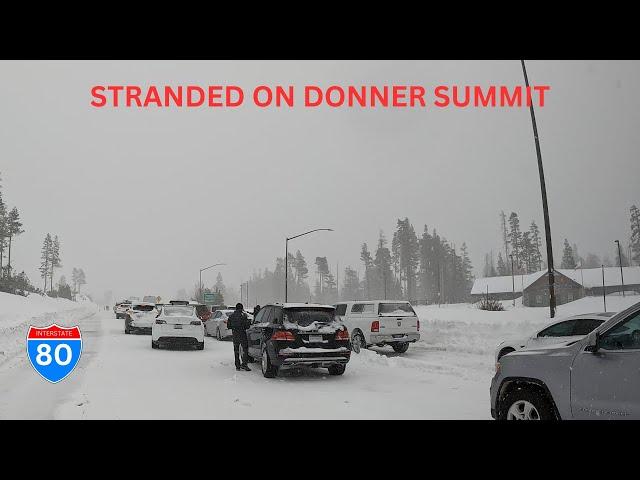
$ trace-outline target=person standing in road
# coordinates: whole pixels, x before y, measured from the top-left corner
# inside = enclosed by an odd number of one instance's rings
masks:
[[[253,312],[253,318],[255,319],[261,308],[259,304],[258,304],[254,307]]]
[[[251,371],[247,364],[248,362],[248,341],[246,331],[250,326],[250,322],[247,316],[244,312],[244,308],[242,303],[237,303],[234,312],[228,317],[227,326],[232,332],[235,362],[236,370]],[[240,347],[242,347],[242,359],[240,359]]]

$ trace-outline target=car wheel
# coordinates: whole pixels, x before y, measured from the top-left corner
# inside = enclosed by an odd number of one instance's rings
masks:
[[[409,347],[409,343],[407,342],[402,342],[400,343],[396,343],[392,345],[393,350],[397,353],[406,353]]]
[[[357,331],[353,333],[351,342],[352,344],[352,349],[356,354],[360,353],[360,349],[366,348],[366,342],[363,335],[360,331]]]
[[[152,339],[151,346],[152,344],[152,349],[158,349],[159,347],[158,342],[157,342],[153,340]]]
[[[200,342],[198,342],[198,344],[196,348],[198,350],[204,350],[204,341]]]
[[[516,350],[510,347],[507,347],[500,351],[497,358],[498,360],[508,353],[511,353],[515,351]]]
[[[261,367],[264,378],[273,378],[277,375],[278,369],[276,366],[272,365],[271,361],[266,348],[263,344],[262,350],[261,361]]]
[[[502,409],[501,419],[508,420],[551,420],[555,419],[554,409],[551,403],[546,396],[541,390],[532,388],[519,388],[508,394],[502,402]]]
[[[339,364],[337,365],[333,365],[329,367],[328,368],[329,374],[332,375],[341,375],[345,372],[346,368],[346,365]]]
[[[222,341],[223,340],[221,334],[219,327],[216,332],[216,337],[218,341]]]

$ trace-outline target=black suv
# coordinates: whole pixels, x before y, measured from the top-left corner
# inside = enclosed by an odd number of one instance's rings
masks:
[[[264,306],[253,320],[251,326],[247,331],[250,358],[261,362],[263,375],[268,378],[274,378],[279,370],[304,366],[315,368],[321,367],[328,368],[330,375],[342,375],[350,358],[351,346],[347,329],[334,315],[335,307],[326,305],[291,303],[276,303]]]

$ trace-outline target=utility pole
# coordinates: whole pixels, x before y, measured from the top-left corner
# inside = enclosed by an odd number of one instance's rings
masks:
[[[625,288],[624,283],[623,270],[621,254],[620,243],[618,239],[613,242],[618,244],[617,245],[619,256],[619,262],[621,277],[622,289],[622,293],[623,299],[625,296]]]
[[[546,188],[542,158],[539,140],[533,105],[532,101],[530,107],[530,111],[538,164],[538,168],[540,180],[545,230],[547,258],[548,274],[548,281],[550,300],[550,317],[554,319],[556,308],[555,285],[552,244],[550,226]],[[521,60],[522,68],[527,89],[529,88],[529,83],[524,60]]]
[[[604,310],[606,313],[606,295],[605,276],[604,265],[602,265],[602,276],[603,296]]]
[[[515,288],[514,271],[514,267],[513,254],[510,254],[509,256],[511,260],[511,267],[512,281],[512,285],[513,305],[515,308]]]

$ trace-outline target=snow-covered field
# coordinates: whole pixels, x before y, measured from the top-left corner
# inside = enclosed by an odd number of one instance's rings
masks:
[[[489,419],[489,386],[494,367],[493,356],[495,346],[503,339],[527,335],[549,322],[547,308],[513,307],[506,301],[506,312],[486,312],[469,305],[416,307],[421,320],[421,341],[411,346],[406,354],[396,354],[389,348],[377,348],[354,355],[343,376],[331,377],[323,370],[308,370],[303,375],[288,373],[273,379],[264,379],[257,364],[251,372],[238,372],[234,369],[232,344],[206,337],[205,351],[151,350],[149,335],[124,335],[122,320],[116,320],[112,312],[102,310],[91,316],[77,317],[85,344],[80,364],[70,378],[56,385],[50,385],[38,377],[28,365],[15,365],[9,373],[0,366],[0,418],[155,418],[164,419],[203,418],[238,419],[244,418],[325,419]],[[602,298],[586,298],[560,307],[558,318],[572,314],[602,311]],[[640,300],[640,296],[623,298],[609,296],[607,302],[608,310],[619,310]]]

